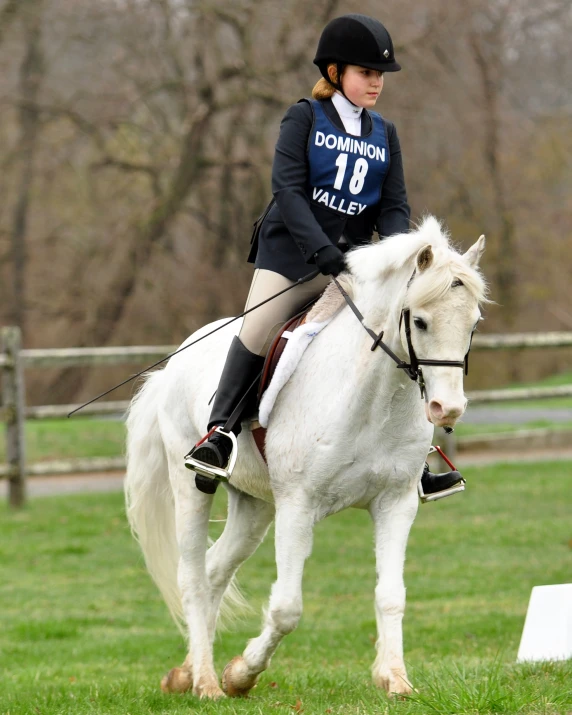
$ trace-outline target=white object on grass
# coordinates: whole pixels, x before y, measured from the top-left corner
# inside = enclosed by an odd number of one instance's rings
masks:
[[[517,662],[532,661],[545,661],[566,660],[572,658],[572,584],[563,584],[559,585],[546,585],[533,587],[517,658]]]

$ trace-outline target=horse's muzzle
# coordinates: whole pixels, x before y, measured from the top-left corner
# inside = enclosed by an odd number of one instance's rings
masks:
[[[434,398],[425,404],[426,415],[428,420],[436,426],[441,427],[454,427],[455,423],[463,414],[467,404],[467,400],[463,398],[462,402],[450,400],[448,401]]]

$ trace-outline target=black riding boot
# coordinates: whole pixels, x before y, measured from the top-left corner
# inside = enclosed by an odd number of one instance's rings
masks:
[[[262,370],[264,363],[264,357],[251,353],[242,343],[238,337],[234,337],[222,372],[208,426],[209,430],[215,426],[224,426],[237,406]],[[227,467],[233,446],[230,438],[225,436],[219,432],[215,432],[192,453],[192,459],[205,465],[223,469]],[[212,494],[216,491],[219,482],[216,476],[210,478],[201,474],[195,474],[196,487],[201,491]],[[240,418],[232,430],[236,436],[241,431]],[[243,411],[253,406],[253,399],[244,404]],[[193,469],[192,465],[186,462],[187,468]],[[255,392],[253,387],[252,393],[254,398]]]
[[[426,462],[425,464],[421,479],[421,484],[423,495],[428,496],[439,494],[443,492],[447,492],[457,486],[460,492],[464,487],[465,481],[461,474],[455,470],[445,473],[435,474],[429,471],[429,467]],[[449,494],[442,494],[443,498]]]

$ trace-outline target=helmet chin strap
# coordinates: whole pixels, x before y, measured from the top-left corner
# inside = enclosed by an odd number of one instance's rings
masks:
[[[341,83],[339,80],[341,77],[343,69],[343,64],[339,63],[336,63],[336,69],[338,81],[334,82],[329,76],[329,71],[326,72],[328,76],[328,80],[331,85],[338,91],[342,94],[347,101],[355,107],[359,107],[349,99],[343,90]]]

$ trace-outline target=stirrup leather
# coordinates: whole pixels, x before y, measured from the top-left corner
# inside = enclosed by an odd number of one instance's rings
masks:
[[[450,488],[437,492],[429,494],[424,493],[422,485],[422,480],[420,477],[418,484],[418,491],[419,497],[422,503],[426,503],[434,501],[456,494],[465,490],[466,480],[461,476],[460,482]],[[431,446],[428,453],[429,454],[436,452],[440,455],[453,470],[457,470],[454,466],[447,458],[439,446]]]
[[[229,482],[236,463],[238,452],[238,447],[236,435],[232,432],[225,432],[221,426],[215,426],[197,443],[185,457],[185,466],[196,473],[207,478],[225,482]],[[206,441],[214,432],[218,432],[232,441],[232,450],[226,468],[219,468],[194,459],[192,456],[196,449]]]

